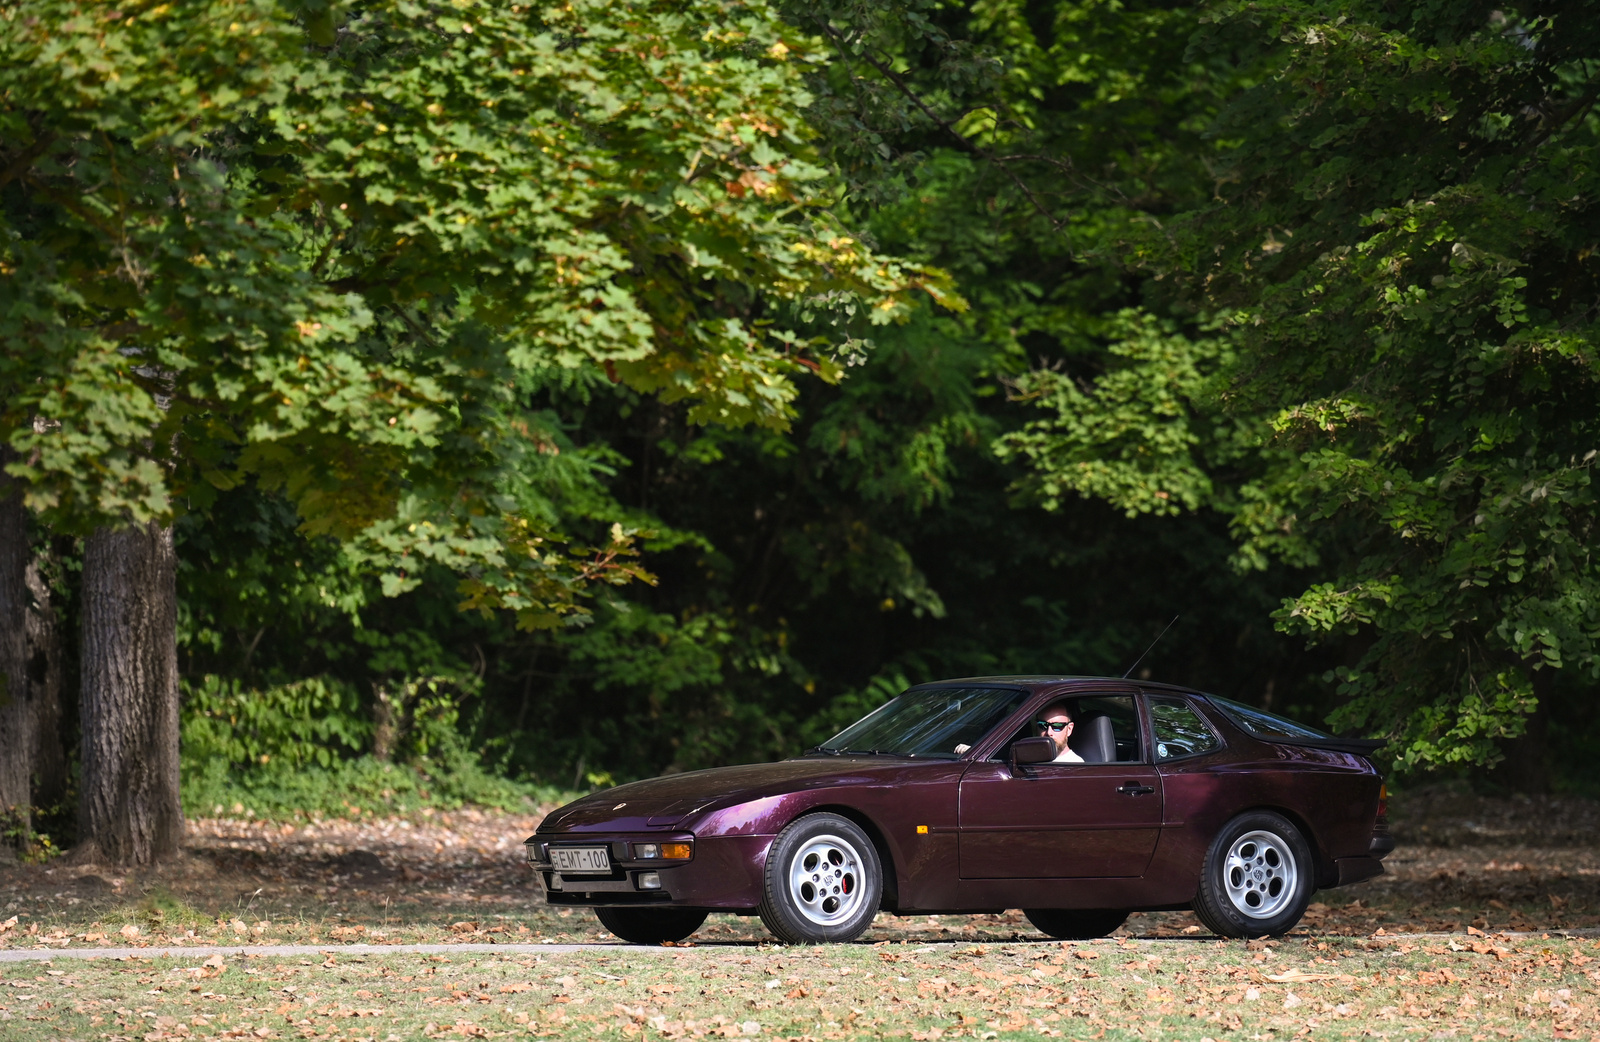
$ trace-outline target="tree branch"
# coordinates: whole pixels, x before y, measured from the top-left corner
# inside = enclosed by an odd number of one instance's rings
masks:
[[[41,156],[46,152],[56,139],[54,131],[36,135],[34,142],[25,148],[0,171],[0,188],[21,175]]]
[[[863,48],[858,56],[881,74],[965,151],[1000,168],[1028,201],[1035,211],[1049,222],[1053,230],[1059,233],[1062,229],[1061,223],[1046,208],[1024,181],[1001,159],[967,139],[947,120],[940,116],[890,67]],[[822,18],[813,19],[835,43],[841,54],[845,53],[844,42],[835,29]]]

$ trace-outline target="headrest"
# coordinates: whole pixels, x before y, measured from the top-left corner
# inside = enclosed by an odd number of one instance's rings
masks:
[[[1111,763],[1117,760],[1115,738],[1111,719],[1108,715],[1099,714],[1084,717],[1075,721],[1073,732],[1068,740],[1068,747],[1080,756],[1085,763]]]

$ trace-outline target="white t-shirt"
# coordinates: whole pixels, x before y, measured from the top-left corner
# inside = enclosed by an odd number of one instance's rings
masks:
[[[1083,759],[1076,753],[1069,748],[1061,751],[1058,755],[1052,762],[1059,763],[1084,763]]]

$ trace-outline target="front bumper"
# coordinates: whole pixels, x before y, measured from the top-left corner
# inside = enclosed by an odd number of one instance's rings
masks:
[[[612,871],[607,874],[557,872],[551,864],[530,858],[530,864],[538,872],[549,904],[571,906],[618,906],[659,905],[747,910],[760,906],[766,854],[774,836],[744,836],[697,838],[687,834],[588,834],[558,833],[535,835],[536,843],[579,846],[609,845],[612,855]],[[638,860],[626,858],[632,842],[671,842],[675,840],[693,841],[693,857],[687,861]],[[642,887],[640,876],[655,874],[661,883],[657,889]],[[530,842],[530,853],[538,848]]]

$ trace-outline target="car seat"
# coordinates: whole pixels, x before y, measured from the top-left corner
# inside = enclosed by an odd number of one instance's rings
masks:
[[[1068,741],[1069,748],[1080,756],[1085,763],[1111,763],[1117,760],[1115,737],[1111,718],[1104,714],[1097,714],[1077,720]]]

